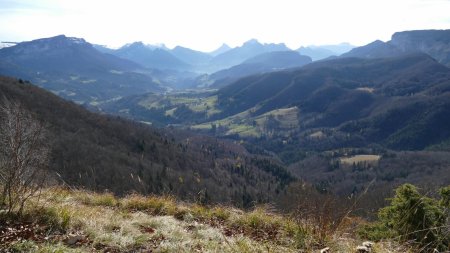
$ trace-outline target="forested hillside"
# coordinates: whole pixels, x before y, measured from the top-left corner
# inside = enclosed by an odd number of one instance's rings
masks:
[[[170,193],[185,199],[212,202],[233,203],[239,206],[246,206],[254,202],[266,202],[274,199],[293,178],[281,165],[269,158],[259,157],[248,154],[244,148],[231,142],[218,140],[213,138],[166,130],[158,130],[141,123],[134,122],[116,117],[96,114],[21,80],[2,77],[0,81],[0,97],[2,101],[6,99],[19,102],[39,120],[45,123],[48,132],[47,139],[51,149],[50,169],[60,175],[55,180],[77,187],[82,187],[94,190],[108,190],[120,195],[134,191],[147,194],[154,193]]]

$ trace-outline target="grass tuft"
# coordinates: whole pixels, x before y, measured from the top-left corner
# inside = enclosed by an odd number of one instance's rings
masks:
[[[124,198],[121,202],[121,207],[126,210],[143,211],[150,213],[154,215],[174,215],[177,211],[177,206],[174,198],[170,196],[158,197],[152,196],[146,197],[139,195],[134,194]]]
[[[117,200],[113,194],[109,193],[100,193],[102,194],[96,193],[88,193],[83,191],[79,191],[75,196],[75,198],[85,205],[100,206],[114,207],[117,206],[119,202]]]
[[[12,244],[9,249],[9,252],[14,253],[32,252],[36,252],[38,249],[38,247],[36,243],[32,241],[28,240],[23,240],[25,241],[18,241]]]
[[[196,219],[203,221],[224,221],[228,220],[231,215],[231,213],[227,208],[218,206],[218,207],[209,208],[204,206],[195,204],[195,205],[191,206],[189,211],[188,212]]]
[[[278,230],[281,226],[282,221],[280,217],[271,214],[267,212],[264,208],[258,207],[253,210],[252,212],[246,213],[235,220],[234,225],[248,229],[264,230],[269,229],[274,230]]]
[[[46,224],[49,228],[51,230],[66,231],[70,224],[72,215],[69,209],[63,206],[46,206],[42,207],[36,206],[25,211],[22,219],[27,221],[36,222],[40,224]]]

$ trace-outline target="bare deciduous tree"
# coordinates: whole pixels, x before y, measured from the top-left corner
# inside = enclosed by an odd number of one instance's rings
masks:
[[[8,213],[15,211],[21,214],[23,210],[25,202],[37,193],[44,183],[48,164],[48,149],[45,138],[44,128],[42,123],[34,118],[32,114],[19,103],[4,98],[2,104],[0,104],[0,209],[6,209]]]

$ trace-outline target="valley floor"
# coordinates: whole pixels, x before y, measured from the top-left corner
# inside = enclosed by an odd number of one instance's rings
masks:
[[[0,217],[0,252],[7,252],[319,252],[321,248],[330,247],[332,252],[356,252],[356,247],[364,241],[351,233],[351,227],[329,233],[311,222],[297,220],[269,212],[267,208],[260,207],[248,212],[223,206],[207,207],[194,204],[181,203],[170,197],[147,197],[132,195],[122,198],[117,198],[108,193],[101,194],[77,190],[54,188],[45,190],[39,198],[30,202],[21,218],[8,216],[4,214]],[[409,252],[394,242],[379,242],[374,245],[372,252]]]

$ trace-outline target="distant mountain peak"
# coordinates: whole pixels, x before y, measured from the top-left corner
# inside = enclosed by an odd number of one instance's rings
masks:
[[[130,43],[124,45],[123,48],[135,48],[146,47],[146,46],[142,41],[139,41]]]
[[[384,42],[380,40],[376,40],[372,42],[367,45],[382,45],[386,42]]]
[[[178,45],[177,46],[170,50],[168,50],[173,52],[176,51],[184,51],[195,52],[199,52],[199,51],[191,49],[191,48],[186,47]]]
[[[75,44],[89,44],[83,38],[69,37],[68,37],[64,35],[57,35],[57,36],[39,39],[25,42],[21,42],[24,43],[56,43]]]
[[[164,45],[166,44],[158,44],[154,45],[150,44],[145,44],[144,42],[140,41],[135,41],[137,42],[128,43],[121,47],[122,48],[145,48],[153,50],[156,49],[168,50],[168,48]]]
[[[187,49],[188,49],[188,48],[181,46],[178,45],[171,50],[174,50]]]
[[[256,39],[251,39],[243,43],[242,47],[249,46],[272,46],[281,48],[285,48],[288,49],[285,43],[262,43],[260,42]]]
[[[223,43],[220,47],[213,51],[209,53],[210,55],[215,56],[216,56],[225,52],[231,50],[231,47],[229,46],[225,43]]]
[[[135,43],[128,44],[111,53],[117,56],[133,61],[142,65],[149,68],[164,69],[181,69],[186,70],[190,65],[182,61],[173,55],[165,46],[163,47],[156,46],[145,44],[142,42],[133,42]]]
[[[243,45],[246,46],[244,45],[249,45],[262,44],[256,39],[251,39],[245,42],[244,43]]]
[[[70,37],[65,36],[67,35],[62,34],[61,35],[57,35],[52,37],[44,38],[33,40],[34,41],[42,41],[57,40],[65,40],[69,38]]]
[[[27,57],[35,53],[42,53],[55,52],[55,50],[59,52],[74,50],[88,50],[93,49],[92,45],[81,38],[72,37],[68,37],[64,35],[60,35],[52,37],[37,39],[36,40],[20,42],[13,46],[5,48],[4,54],[13,54],[20,55],[23,57]]]
[[[81,44],[88,43],[82,38],[70,37],[66,38],[73,43],[77,44]]]
[[[65,40],[70,41],[76,43],[87,43],[85,39],[76,37],[69,37],[65,35],[57,35],[59,36],[50,37],[46,39],[55,40]],[[42,39],[45,40],[45,39],[46,38]]]
[[[376,40],[364,46],[360,47],[353,48],[352,50],[346,53],[341,55],[341,57],[346,57],[369,58],[379,58],[399,56],[404,53],[395,46],[387,42],[384,42],[380,40]]]
[[[261,44],[257,39],[252,39],[245,42],[242,46],[236,47],[225,52],[217,55],[212,59],[211,64],[217,69],[224,69],[232,67],[230,66],[238,65],[250,58],[258,55],[264,53],[276,51],[292,51],[286,45],[282,43],[278,44],[270,43],[272,44]]]
[[[299,49],[295,50],[301,53],[301,54],[310,56],[314,61],[319,60],[321,60],[329,57],[341,55],[348,52],[354,48],[356,47],[347,42],[343,42],[338,44],[319,45],[315,45],[301,46]]]

